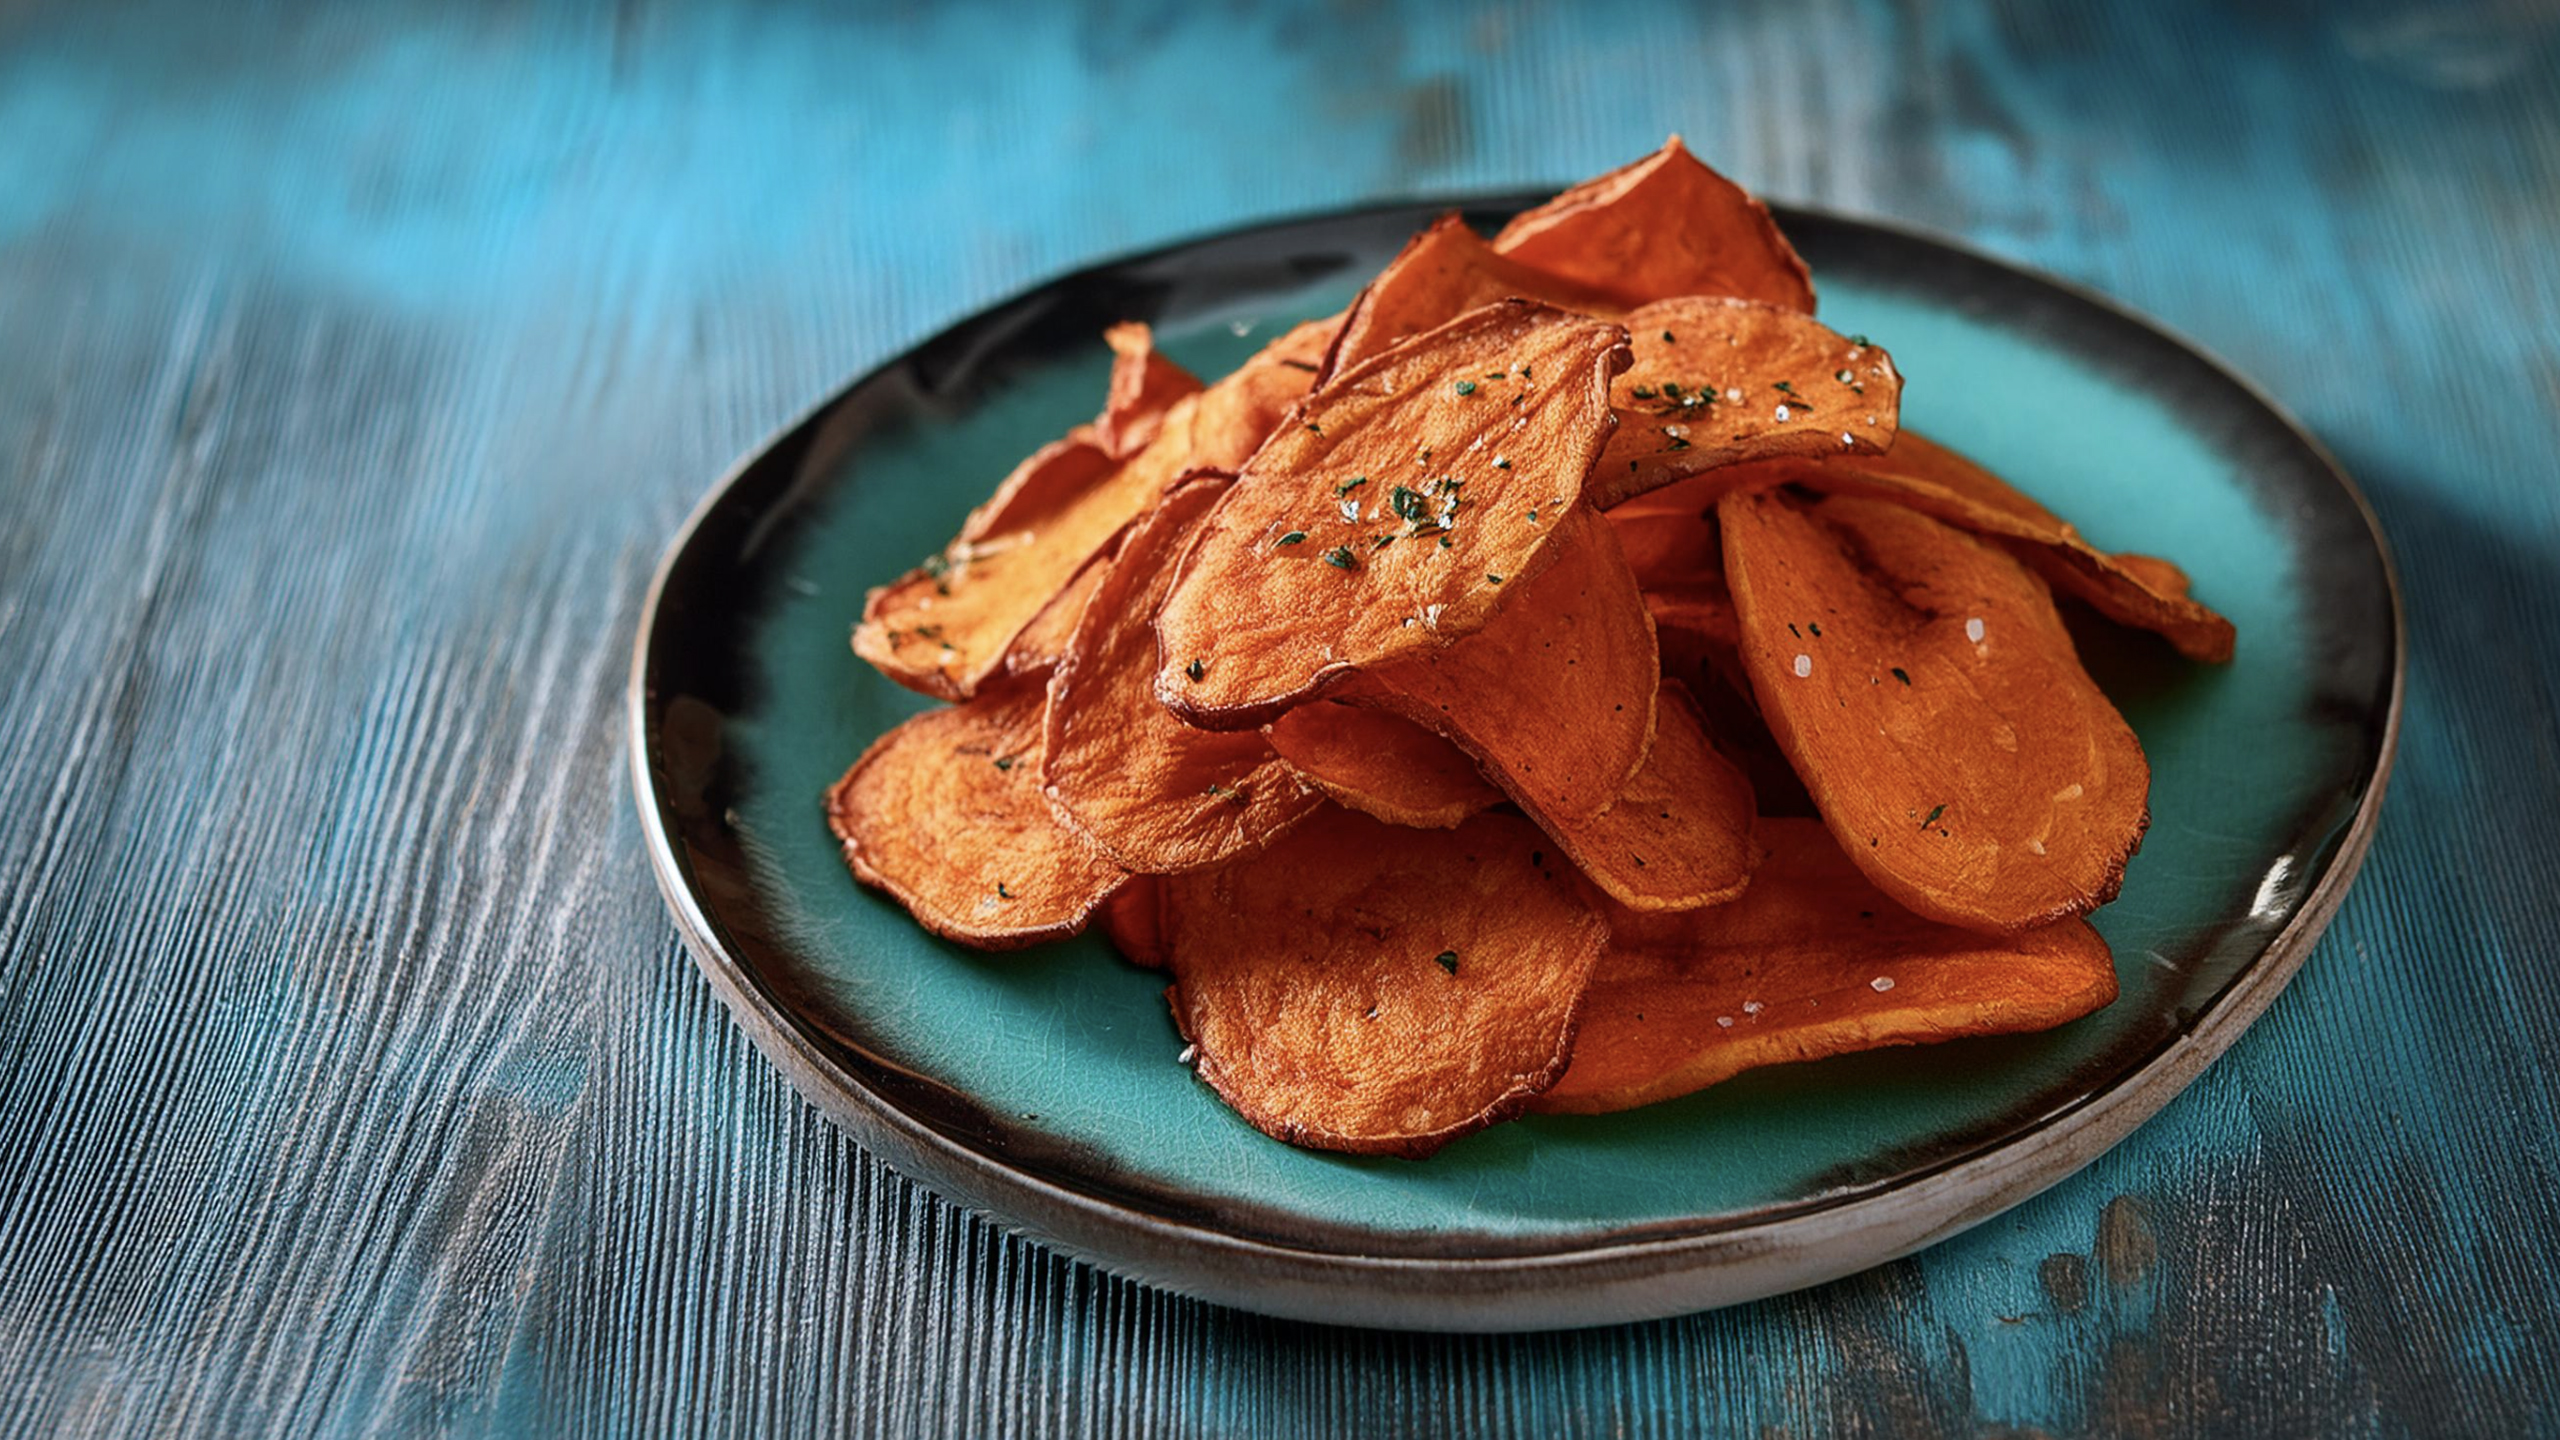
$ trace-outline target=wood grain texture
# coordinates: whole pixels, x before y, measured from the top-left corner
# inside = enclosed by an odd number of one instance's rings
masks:
[[[211,7],[0,5],[0,1432],[30,1434],[838,1432],[903,1435],[2522,1433],[2560,1423],[2551,1344],[2560,1333],[2560,1012],[2544,993],[2560,937],[2560,304],[2560,11],[2547,4],[1921,5],[1295,10],[1275,5],[877,8],[654,3]],[[1805,1294],[1628,1330],[1501,1338],[1374,1335],[1265,1321],[1101,1278],[923,1195],[834,1134],[752,1051],[681,954],[638,849],[618,751],[623,665],[646,570],[682,512],[731,457],[847,376],[962,312],[1082,259],[1245,220],[1428,188],[1489,188],[1589,174],[1673,130],[1770,193],[1923,223],[2100,287],[2192,334],[2265,382],[2365,483],[2398,550],[2413,642],[2404,747],[2378,845],[2325,942],[2265,1020],[2161,1118],[2074,1180],[1950,1245]]]

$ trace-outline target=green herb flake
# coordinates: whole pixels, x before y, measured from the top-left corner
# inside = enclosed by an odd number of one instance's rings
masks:
[[[1672,331],[1666,330],[1661,332],[1661,340],[1666,344],[1677,344],[1676,337]]]
[[[997,893],[1000,898],[1007,899],[1016,898],[1001,879],[997,884]]]
[[[1932,825],[1943,815],[1947,808],[1946,803],[1940,803],[1933,808],[1922,822],[1920,828],[1925,829]]]
[[[1001,772],[1009,772],[1016,762],[1016,757],[1000,755],[993,758],[992,764]]]
[[[1869,347],[1871,343],[1867,336],[1863,334],[1854,334],[1849,337],[1852,345],[1861,349]]]
[[[1505,577],[1497,573],[1492,573],[1488,572],[1487,579],[1489,583],[1497,586],[1503,583]]]
[[[1335,487],[1334,492],[1338,496],[1347,495],[1350,491],[1368,484],[1369,477],[1364,474],[1353,478]]]
[[[1669,436],[1668,450],[1672,452],[1684,451],[1692,447],[1691,442],[1681,436]]]
[[[1336,568],[1348,571],[1356,568],[1356,560],[1347,546],[1338,546],[1326,553],[1325,561]]]
[[[1820,637],[1822,633],[1818,623],[1816,622],[1807,622],[1807,627],[1811,635],[1816,638]]]
[[[1374,540],[1372,549],[1382,549],[1397,538],[1393,533],[1378,535]]]
[[[1444,950],[1434,957],[1435,962],[1453,977],[1458,974],[1459,956],[1454,950]]]
[[[1428,517],[1428,507],[1425,495],[1398,483],[1391,491],[1390,504],[1395,514],[1409,522],[1420,523]]]
[[[1454,388],[1456,393],[1461,396],[1466,396],[1474,394],[1478,386],[1471,380],[1461,380],[1454,383]]]
[[[1439,548],[1451,548],[1452,544],[1452,539],[1448,534],[1444,533],[1439,537]]]
[[[1307,422],[1304,428],[1308,431],[1319,436],[1323,434],[1320,424],[1315,422]]]
[[[1279,538],[1276,544],[1282,546],[1295,545],[1301,543],[1307,539],[1307,534],[1303,531],[1291,531]]]
[[[1205,675],[1205,664],[1202,660],[1195,658],[1189,662],[1185,668],[1186,675],[1194,682],[1200,681]]]
[[[1641,400],[1649,400],[1655,398],[1657,393],[1651,386],[1634,386],[1631,393],[1634,398]]]
[[[1508,470],[1512,468],[1510,461],[1504,457],[1496,456],[1492,462],[1494,468],[1502,470]]]
[[[1890,668],[1890,673],[1904,686],[1909,687],[1912,683],[1906,671],[1899,666]]]
[[[1660,386],[1662,395],[1675,400],[1681,399],[1684,393],[1683,387],[1679,383],[1667,381]]]

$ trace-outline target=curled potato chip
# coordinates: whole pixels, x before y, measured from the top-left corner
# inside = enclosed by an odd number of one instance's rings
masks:
[[[1369,671],[1340,692],[1345,700],[1400,715],[1446,737],[1477,761],[1484,775],[1554,827],[1595,816],[1615,802],[1653,743],[1660,668],[1651,621],[1608,524],[1594,512],[1576,508],[1555,529],[1552,564],[1520,586],[1515,597],[1475,635]]]
[[[1752,838],[1755,815],[1753,790],[1742,773],[1710,744],[1700,711],[1684,686],[1675,681],[1662,683],[1654,739],[1646,759],[1609,806],[1589,817],[1552,817],[1524,800],[1523,806],[1595,884],[1621,906],[1640,911],[1687,910],[1722,903],[1743,892],[1757,858]]]
[[[1792,476],[1817,489],[1890,499],[1967,530],[2000,539],[2058,590],[2082,600],[2115,623],[2158,633],[2190,659],[2226,664],[2234,653],[2235,629],[2227,619],[2190,598],[2187,576],[2171,563],[2146,556],[2110,554],[2088,543],[2073,526],[1963,455],[1917,434],[1905,433],[1886,455],[1840,459]]]
[[[1884,451],[1896,439],[1901,378],[1883,348],[1835,333],[1799,312],[1745,301],[1689,297],[1648,304],[1626,315],[1634,362],[1611,385],[1620,423],[1591,479],[1587,498],[1602,509],[1692,476],[1749,461]]]
[[[1049,685],[1041,768],[1046,794],[1059,816],[1130,871],[1161,875],[1218,864],[1257,849],[1325,803],[1256,731],[1214,732],[1191,728],[1156,702],[1153,689],[1157,645],[1149,618],[1171,577],[1170,558],[1190,526],[1225,492],[1232,478],[1212,472],[1184,481],[1132,528],[1088,603]]]
[[[1002,669],[1009,676],[1027,679],[1048,675],[1063,655],[1087,603],[1109,570],[1110,559],[1107,552],[1093,556],[1069,583],[1025,626],[1005,652]]]
[[[1544,306],[1511,300],[1479,309],[1344,373],[1300,408],[1247,463],[1239,480],[1202,521],[1155,620],[1160,646],[1157,696],[1191,723],[1224,730],[1257,727],[1355,672],[1449,645],[1484,626],[1507,596],[1548,562],[1551,538],[1571,511],[1608,432],[1607,379],[1624,360],[1622,331]]]
[[[1451,830],[1401,830],[1346,810],[1330,808],[1259,854],[1232,865],[1165,880],[1164,925],[1175,981],[1168,994],[1178,1028],[1197,1048],[1197,1073],[1252,1125],[1282,1140],[1318,1149],[1423,1157],[1458,1136],[1511,1115],[1565,1069],[1580,990],[1607,934],[1604,923],[1562,866],[1541,863],[1549,842],[1524,820],[1482,814]]]
[[[1781,491],[1730,497],[1719,506],[1728,578],[1741,624],[1741,656],[1763,715],[1840,843],[1878,888],[1921,916],[1973,929],[2010,934],[2084,912],[2113,898],[2147,823],[2148,767],[2133,732],[2083,669],[2045,586],[2006,551],[1896,504],[1844,496],[1812,502]]]
[[[1122,885],[1126,873],[1097,847],[1057,822],[1041,792],[1038,776],[1044,691],[1035,686],[988,694],[961,706],[932,709],[905,721],[875,742],[826,795],[826,815],[855,877],[890,894],[932,933],[982,949],[1012,949],[1076,933],[1093,910]]]
[[[1170,966],[1162,921],[1163,881],[1157,876],[1137,874],[1103,903],[1093,918],[1096,926],[1123,957],[1141,968],[1163,970]]]
[[[1363,290],[1348,310],[1316,382],[1320,386],[1400,342],[1494,301],[1517,296],[1588,314],[1609,315],[1621,309],[1593,291],[1503,257],[1452,212],[1419,233]]]
[[[1586,1114],[1628,1109],[1690,1093],[1757,1067],[1886,1047],[2048,1029],[2106,1006],[2118,991],[2106,943],[2084,920],[2072,919],[1998,940],[1911,916],[1866,883],[1818,821],[1779,819],[1761,826],[1767,853],[1748,890],[1731,905],[1667,915],[1612,914],[1612,938],[1590,981],[1571,1068],[1532,1108]]]
[[[1326,700],[1291,708],[1263,729],[1273,748],[1305,779],[1341,804],[1392,824],[1420,828],[1450,828],[1504,800],[1503,793],[1483,778],[1473,760],[1440,735],[1386,711]]]
[[[1675,134],[1660,150],[1636,162],[1578,185],[1514,219],[1495,237],[1494,248],[1503,255],[1568,282],[1581,284],[1633,306],[1669,296],[1735,297],[1809,314],[1816,306],[1808,270],[1761,202],[1692,156]]]
[[[1151,328],[1140,322],[1124,322],[1106,329],[1105,338],[1115,357],[1104,410],[1093,426],[1098,444],[1115,459],[1125,459],[1149,441],[1175,401],[1202,388],[1198,379],[1154,350]]]
[[[1172,400],[1135,453],[1115,463],[1091,427],[1034,455],[970,519],[952,545],[924,566],[871,592],[853,642],[856,652],[901,685],[944,698],[963,699],[1004,667],[1007,652],[1050,603],[1129,522],[1147,511],[1185,470],[1230,467],[1240,463],[1306,390],[1312,377],[1301,358],[1321,328],[1292,330],[1228,378]],[[1133,409],[1114,422],[1127,436],[1148,428]],[[1162,383],[1132,382],[1138,395],[1162,395]],[[1130,368],[1125,354],[1115,370]]]

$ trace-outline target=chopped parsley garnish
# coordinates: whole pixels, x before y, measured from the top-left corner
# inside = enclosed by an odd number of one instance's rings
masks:
[[[1683,451],[1692,447],[1690,442],[1681,436],[1673,435],[1668,437],[1669,441],[1668,449],[1674,452]]]
[[[1493,468],[1504,470],[1512,469],[1511,462],[1505,457],[1497,456],[1492,462]]]
[[[1391,509],[1400,517],[1410,522],[1419,523],[1428,517],[1428,507],[1425,498],[1421,493],[1400,484],[1393,487],[1390,497]]]
[[[1683,387],[1677,382],[1665,381],[1661,386],[1661,393],[1666,397],[1677,400],[1683,396]]]
[[[1445,950],[1434,957],[1435,962],[1449,974],[1454,977],[1458,972],[1459,956],[1454,950]]]
[[[1307,534],[1303,531],[1291,531],[1279,538],[1276,544],[1284,546],[1297,544],[1306,540]]]
[[[1673,332],[1666,330],[1661,332],[1661,338],[1664,343],[1669,344],[1676,344],[1676,338]]]
[[[1372,549],[1381,549],[1397,538],[1393,532],[1377,536],[1373,542]]]
[[[1657,392],[1651,387],[1642,385],[1633,387],[1631,393],[1634,399],[1649,400],[1655,398]]]
[[[1338,546],[1326,553],[1325,558],[1326,563],[1343,570],[1351,570],[1357,567],[1352,553],[1347,546]]]
[[[1906,671],[1902,668],[1897,666],[1890,669],[1891,674],[1907,688],[1912,683]]]
[[[1452,539],[1448,534],[1444,533],[1439,538],[1439,544],[1440,548],[1450,548],[1452,545]]]
[[[1817,638],[1821,637],[1821,632],[1818,622],[1807,622],[1807,626],[1811,635]]]
[[[1320,424],[1315,422],[1306,422],[1305,429],[1310,432],[1320,436],[1323,434]]]
[[[1773,384],[1774,389],[1792,396],[1796,394],[1791,382],[1781,380]]]
[[[1863,349],[1868,347],[1871,343],[1865,334],[1854,334],[1849,337],[1853,346]]]
[[[1478,386],[1471,380],[1461,380],[1456,382],[1454,388],[1456,393],[1461,396],[1466,396],[1474,394]]]
[[[1009,899],[1016,898],[1006,886],[1004,882],[1000,880],[997,885],[997,892],[1000,898]]]
[[[1334,493],[1338,496],[1346,495],[1352,490],[1368,484],[1369,477],[1365,475],[1359,475],[1335,487]]]
[[[992,764],[1001,772],[1009,772],[1016,762],[1016,757],[999,755],[993,758]]]
[[[1205,673],[1205,664],[1202,660],[1195,658],[1189,662],[1185,668],[1186,675],[1192,680],[1196,682],[1203,678]]]
[[[1488,572],[1487,577],[1488,582],[1494,585],[1499,585],[1503,582],[1505,577],[1497,573],[1492,573]]]
[[[1921,828],[1925,829],[1936,822],[1948,807],[1945,803],[1940,803],[1933,808],[1921,823]]]

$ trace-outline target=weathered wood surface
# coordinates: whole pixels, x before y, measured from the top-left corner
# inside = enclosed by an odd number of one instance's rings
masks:
[[[1306,1434],[2516,1433],[2555,1424],[2560,922],[2560,12],[2548,5],[1749,6],[1288,11],[1277,5],[920,8],[868,15],[815,6],[0,4],[0,1429],[12,1432]],[[2267,383],[2365,482],[2399,551],[2414,658],[2399,776],[2365,876],[2294,989],[2195,1089],[2115,1153],[2017,1213],[1935,1251],[1803,1295],[1630,1330],[1513,1338],[1389,1337],[1268,1322],[1101,1279],[923,1196],[833,1133],[747,1046],[680,952],[635,842],[616,716],[645,571],[680,515],[728,459],[844,377],[969,308],[1086,258],[1248,219],[1404,192],[1572,178],[1639,152],[1671,128],[1770,193],[1915,221],[2094,284],[2184,329]]]

